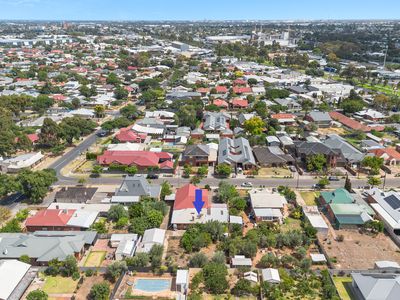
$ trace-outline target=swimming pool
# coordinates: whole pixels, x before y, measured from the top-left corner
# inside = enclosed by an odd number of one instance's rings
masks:
[[[168,290],[171,288],[171,280],[169,279],[152,279],[138,278],[140,279],[136,279],[134,286],[135,289],[140,290],[146,292],[159,292],[163,291]]]

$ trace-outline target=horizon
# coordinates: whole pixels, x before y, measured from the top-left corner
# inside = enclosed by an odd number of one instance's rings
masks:
[[[372,0],[359,1],[355,0],[351,1],[338,0],[327,9],[327,4],[317,0],[307,0],[293,3],[289,0],[282,0],[278,3],[265,0],[255,0],[246,3],[237,1],[221,0],[216,1],[206,0],[201,1],[197,0],[192,1],[176,0],[154,0],[150,1],[138,0],[133,1],[125,0],[109,1],[111,0],[52,0],[0,0],[0,20],[5,21],[128,21],[136,22],[189,21],[197,22],[204,21],[293,21],[359,21],[372,20],[383,21],[390,20],[394,21],[400,19],[397,13],[400,9],[400,2],[393,0],[384,0],[379,3]]]

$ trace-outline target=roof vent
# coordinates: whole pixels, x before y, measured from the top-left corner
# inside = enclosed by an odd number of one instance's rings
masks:
[[[8,253],[8,249],[6,247],[3,252],[4,255],[7,255]]]

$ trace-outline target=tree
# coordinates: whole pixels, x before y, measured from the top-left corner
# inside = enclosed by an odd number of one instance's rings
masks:
[[[215,168],[216,174],[223,177],[229,177],[232,172],[232,168],[229,164],[225,163],[221,163],[223,164],[218,164]]]
[[[192,255],[189,261],[189,266],[193,268],[201,268],[208,262],[208,258],[207,257],[204,253],[200,252],[199,252]]]
[[[185,163],[183,173],[184,177],[189,177],[192,171],[192,167],[190,165],[186,164]]]
[[[306,161],[306,167],[308,171],[314,171],[321,172],[327,165],[327,161],[326,157],[322,154],[315,154],[317,155],[313,155],[307,156]]]
[[[227,269],[225,265],[211,262],[211,263],[206,264],[203,268],[204,284],[206,289],[213,294],[223,294],[227,289],[229,285],[226,277],[228,274]]]
[[[129,93],[125,88],[121,86],[117,86],[114,92],[115,97],[117,100],[126,99],[128,98],[129,94]]]
[[[127,265],[134,268],[141,268],[145,267],[149,264],[150,260],[150,258],[148,254],[146,253],[140,252],[142,253],[136,253],[135,256],[126,258]]]
[[[130,120],[134,120],[139,116],[139,112],[136,106],[132,104],[129,104],[120,109],[120,111],[121,115],[125,117]]]
[[[131,174],[131,176],[136,174],[138,172],[138,168],[135,166],[129,166],[125,168],[125,172],[127,172],[130,176]]]
[[[127,271],[127,265],[125,261],[115,261],[107,267],[106,275],[110,277],[111,280],[115,281],[123,272]]]
[[[18,188],[16,189],[20,192],[33,203],[37,204],[41,202],[48,192],[49,188],[53,183],[57,181],[57,178],[54,170],[46,169],[38,171],[24,170],[17,175],[16,179],[18,183]]]
[[[114,205],[109,209],[107,217],[108,219],[115,222],[124,217],[128,217],[128,213],[125,209],[125,207],[121,204],[117,204],[119,205]]]
[[[198,176],[203,177],[206,175],[207,175],[208,171],[208,167],[206,166],[202,166],[198,168],[197,173]]]
[[[62,272],[67,276],[71,276],[75,273],[78,272],[77,260],[76,259],[73,255],[68,255],[62,263]]]
[[[384,160],[383,158],[375,156],[367,156],[362,160],[362,164],[364,167],[368,167],[371,169],[370,172],[371,175],[375,175],[379,174],[379,169],[383,166]]]
[[[116,85],[120,84],[120,81],[116,74],[111,72],[111,74],[110,72],[107,78],[106,81],[107,84]]]
[[[382,184],[382,182],[380,178],[378,177],[376,177],[370,176],[367,181],[368,184],[372,186],[377,186],[381,184]]]
[[[372,220],[364,224],[364,227],[367,229],[371,229],[372,232],[376,233],[383,232],[384,230],[384,223],[382,221],[378,220]]]
[[[28,255],[21,255],[19,259],[19,261],[29,264],[30,264],[31,259],[30,258]]]
[[[94,165],[92,169],[92,175],[95,177],[99,177],[103,170],[103,167],[99,165]]]
[[[352,185],[350,180],[348,176],[346,176],[345,184],[344,187],[347,191],[351,193],[352,191]]]
[[[265,129],[265,124],[263,120],[260,117],[256,116],[250,119],[245,121],[243,124],[243,126],[247,133],[251,135],[258,135],[262,134]]]
[[[228,203],[229,200],[236,197],[239,197],[239,194],[237,190],[234,185],[232,185],[225,181],[220,181],[218,188],[218,193],[217,197],[219,202],[226,203]]]
[[[250,281],[247,280],[243,278],[239,279],[232,290],[232,294],[237,296],[239,297],[246,296],[257,293],[258,288],[253,288],[250,282]]]
[[[59,127],[56,122],[49,118],[45,118],[40,132],[39,135],[39,142],[38,142],[42,147],[51,148],[58,145],[59,141],[59,137],[60,131]]]
[[[47,293],[43,291],[38,289],[38,290],[31,291],[27,296],[26,300],[47,300],[48,298],[48,297]]]
[[[110,289],[109,284],[105,282],[101,282],[103,283],[94,284],[91,289],[89,295],[89,299],[94,300],[107,300],[109,299]]]
[[[94,107],[94,111],[97,118],[101,118],[104,117],[105,113],[105,107],[102,105],[97,105]]]
[[[340,107],[342,108],[344,113],[349,114],[351,114],[362,110],[363,109],[365,104],[364,101],[355,99],[345,99],[340,103]]]
[[[164,181],[161,186],[161,192],[160,196],[162,200],[164,200],[165,196],[172,194],[172,190],[171,185],[168,181]]]
[[[329,178],[324,177],[322,178],[318,181],[318,185],[322,188],[324,188],[331,183],[330,182],[328,179]]]

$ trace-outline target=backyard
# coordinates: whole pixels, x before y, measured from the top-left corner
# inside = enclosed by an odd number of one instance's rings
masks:
[[[73,279],[69,277],[55,276],[47,276],[43,278],[45,279],[44,284],[42,289],[48,294],[70,294],[74,293],[78,283],[78,280],[74,281]]]
[[[334,283],[339,295],[342,300],[351,300],[355,299],[355,298],[352,293],[351,288],[352,277],[333,277],[333,279]]]
[[[86,259],[85,263],[84,264],[85,267],[100,267],[107,253],[106,251],[91,251]]]
[[[320,194],[319,192],[307,191],[301,191],[300,194],[307,206],[317,206],[318,204],[316,200],[319,196]]]

